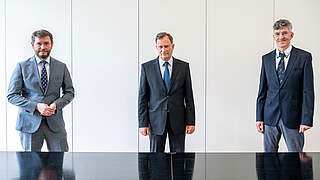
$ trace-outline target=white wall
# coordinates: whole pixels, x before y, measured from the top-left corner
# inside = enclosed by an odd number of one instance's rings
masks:
[[[262,136],[257,133],[255,127],[255,107],[260,69],[261,60],[261,56],[265,53],[272,50],[272,26],[273,22],[272,17],[272,9],[273,5],[271,0],[267,1],[244,0],[240,1],[224,0],[226,1],[212,0],[208,2],[208,45],[207,84],[207,127],[207,151],[257,151],[262,150]]]
[[[105,1],[93,0],[89,1],[77,0],[73,0],[73,33],[74,81],[76,92],[76,97],[74,101],[74,151],[138,151],[137,110],[138,66],[137,43],[137,5],[135,1],[129,0]]]
[[[318,46],[320,25],[318,21],[320,2],[313,0],[302,2],[298,0],[263,1],[245,0],[240,1],[230,0],[223,1],[213,0],[146,0],[90,1],[74,0],[64,1],[34,0],[26,2],[21,0],[0,0],[0,9],[6,9],[0,16],[0,66],[0,74],[5,74],[0,85],[0,125],[0,150],[21,150],[18,134],[15,130],[17,108],[11,105],[6,109],[6,87],[16,63],[33,55],[30,43],[30,35],[35,29],[46,28],[54,34],[54,44],[52,56],[66,63],[72,74],[76,95],[72,105],[68,105],[64,110],[70,150],[79,151],[149,151],[148,138],[138,135],[137,105],[140,64],[156,57],[154,38],[159,31],[167,31],[173,35],[175,45],[174,56],[190,63],[196,109],[196,132],[186,138],[186,151],[209,152],[232,151],[263,151],[263,136],[257,133],[255,127],[255,103],[258,90],[261,56],[273,49],[272,28],[274,20],[287,17],[293,23],[295,35],[293,44],[313,53],[316,97],[314,128],[306,133],[305,151],[320,151],[320,146],[317,142],[320,132],[318,127],[319,111],[319,65],[320,47]],[[282,141],[280,149],[285,152],[285,146]],[[6,120],[8,131],[5,135]],[[8,140],[7,148],[5,142],[6,136]],[[6,27],[4,21],[5,17],[7,21]],[[6,37],[6,44],[2,41]]]

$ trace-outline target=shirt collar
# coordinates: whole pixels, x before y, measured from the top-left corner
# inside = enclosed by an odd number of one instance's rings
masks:
[[[35,54],[35,56],[37,63],[37,64],[41,63],[42,59],[41,59],[37,56]],[[43,61],[45,61],[49,64],[50,64],[50,60],[51,58],[49,55],[48,58],[45,60]]]
[[[159,62],[162,67],[163,65],[166,61],[162,60],[161,56],[160,58],[159,56]],[[169,65],[172,66],[173,62],[173,60],[172,55],[168,61]]]
[[[289,56],[292,49],[292,45],[290,45],[284,52],[286,57],[288,57]],[[280,52],[277,48],[276,50],[276,56],[278,59]]]

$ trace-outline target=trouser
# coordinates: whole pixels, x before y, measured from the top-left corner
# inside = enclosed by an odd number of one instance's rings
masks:
[[[169,115],[168,113],[167,118],[166,125],[164,133],[162,135],[158,135],[154,134],[150,131],[149,137],[150,141],[150,152],[164,152],[167,136],[168,133],[169,138],[170,152],[184,152],[185,150],[185,133],[179,134],[174,134],[170,125]]]
[[[264,151],[267,152],[278,152],[279,144],[280,139],[282,134],[284,138],[289,152],[301,152],[303,151],[304,141],[304,135],[303,133],[299,133],[299,129],[290,129],[286,127],[283,123],[281,119],[280,119],[276,126],[269,126],[265,125],[264,136]]]
[[[33,133],[20,132],[20,138],[22,146],[25,151],[40,152],[43,145],[44,140],[46,140],[48,150],[54,152],[67,152],[69,148],[68,149],[67,137],[65,129],[61,132],[54,132],[48,127],[47,120],[46,118],[42,118],[41,124],[37,131]]]

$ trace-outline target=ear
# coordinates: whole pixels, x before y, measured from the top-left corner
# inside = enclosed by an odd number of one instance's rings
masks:
[[[172,44],[172,49],[174,49],[175,44]]]
[[[292,31],[291,34],[291,40],[294,36],[294,33]]]
[[[33,46],[31,47],[34,47],[34,43],[33,42],[29,43]]]
[[[274,33],[273,35],[273,39],[276,40],[276,37]]]

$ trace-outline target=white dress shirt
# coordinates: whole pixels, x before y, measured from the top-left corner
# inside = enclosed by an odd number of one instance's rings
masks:
[[[47,73],[47,79],[49,83],[50,68],[50,56],[45,60],[47,63],[45,65]],[[35,56],[37,62],[40,78],[41,80],[41,73],[42,65],[41,61],[42,61],[39,57]]]
[[[286,70],[286,69],[290,55],[292,49],[292,45],[291,45],[283,52],[285,53],[284,62],[284,70]],[[280,62],[281,58],[280,55],[279,57],[280,52],[277,48],[276,50],[276,70],[277,70],[279,62]]]
[[[165,67],[164,63],[167,61],[163,61],[159,56],[159,64],[160,70],[162,77],[162,79],[164,79],[164,75]],[[168,67],[170,78],[171,78],[172,73],[173,59],[171,56],[170,59],[168,61],[169,65],[168,63]]]

